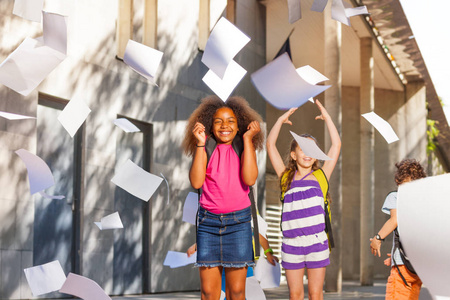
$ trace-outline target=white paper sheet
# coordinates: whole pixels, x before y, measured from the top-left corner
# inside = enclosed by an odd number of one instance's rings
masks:
[[[304,66],[296,69],[296,70],[300,77],[310,84],[315,85],[321,82],[329,80],[328,78],[310,66],[308,64]],[[314,100],[311,96],[308,100],[314,104]]]
[[[111,300],[111,299],[98,284],[94,281],[90,279],[73,273],[69,273],[68,277],[59,291],[59,292],[68,294],[73,295],[82,299],[87,300]]]
[[[235,56],[251,39],[225,18],[223,16],[217,23],[213,29],[207,42],[202,58],[202,62],[213,72],[220,78],[223,79],[227,68],[231,61]]]
[[[302,16],[301,11],[301,0],[288,0],[288,9],[289,19],[289,23],[292,24],[299,20]]]
[[[380,117],[375,113],[373,112],[369,112],[371,113],[362,114],[362,118],[363,117],[377,129],[380,134],[384,137],[388,144],[399,140],[399,138],[398,137],[389,123]]]
[[[100,230],[119,229],[123,228],[123,224],[122,223],[118,211],[114,213],[106,216],[102,218],[100,222],[94,222],[94,223]]]
[[[64,283],[66,279],[64,272],[58,260],[56,260],[51,262],[41,265],[25,269],[24,270],[25,275],[28,283],[31,289],[33,296],[37,296],[59,290]]]
[[[225,292],[222,290],[221,291],[220,300],[224,300],[226,296]]]
[[[53,13],[43,12],[43,34],[44,44],[49,47],[65,55],[67,54],[67,17]]]
[[[153,84],[156,85],[155,79],[156,73],[161,61],[163,54],[163,52],[157,50],[147,46],[139,43],[132,40],[129,40],[126,47],[124,56],[123,61],[131,68],[136,72],[147,79]]]
[[[294,138],[299,146],[305,154],[306,155],[312,158],[313,158],[321,160],[331,160],[331,158],[326,155],[316,144],[314,140],[310,139],[311,138],[302,137],[291,131],[290,132],[291,134]]]
[[[328,2],[328,0],[314,0],[313,5],[312,3],[311,10],[314,11],[319,12],[323,12]]]
[[[147,172],[134,163],[128,159],[126,163],[119,168],[114,176],[111,181],[118,186],[125,190],[129,193],[145,201],[149,201],[150,198],[159,186],[163,180],[162,178],[151,173]]]
[[[190,192],[186,197],[183,209],[183,214],[182,221],[195,225],[196,223],[195,221],[198,208],[198,194],[193,192]]]
[[[70,100],[58,117],[59,121],[69,134],[72,138],[76,133],[87,117],[91,111],[89,107],[87,106],[85,102],[80,99],[75,98],[75,99]]]
[[[14,14],[25,19],[36,22],[41,22],[42,11],[44,2],[44,0],[15,0],[14,4],[13,13]]]
[[[264,292],[261,287],[258,281],[255,277],[256,276],[246,277],[246,285],[245,292],[246,300],[265,300],[266,298]]]
[[[20,149],[14,152],[22,159],[25,164],[27,169],[30,187],[30,193],[33,194],[40,191],[44,190],[54,185],[54,179],[51,171],[47,164],[39,157],[31,153],[24,149]]]
[[[197,252],[196,252],[189,257],[188,258],[187,253],[183,252],[169,251],[168,252],[165,259],[163,263],[164,266],[168,266],[171,268],[176,268],[184,266],[195,263],[197,258]]]
[[[114,124],[120,128],[124,131],[128,133],[137,132],[141,131],[140,130],[139,128],[127,119],[125,118],[119,118],[115,120],[114,119]]]
[[[5,119],[12,120],[30,119],[37,119],[34,117],[28,116],[17,114],[11,113],[0,111],[0,117],[7,118]]]
[[[210,69],[202,79],[209,88],[218,96],[225,102],[236,87],[245,75],[248,72],[238,64],[235,61],[231,60],[228,66],[222,79],[213,72]]]
[[[251,75],[252,82],[258,90],[261,95],[271,104],[275,107],[283,110],[303,105],[308,99],[321,93],[330,87],[329,85],[312,85],[300,77],[286,52],[280,56]]]
[[[449,199],[450,191],[450,174],[445,174],[437,176],[425,178],[400,185],[398,191],[397,209],[398,229],[402,244],[407,255],[410,259],[416,271],[423,283],[428,289],[433,296],[450,297],[449,273],[450,263],[450,220],[448,213],[450,210],[450,203]]]
[[[268,288],[274,288],[280,286],[281,274],[281,268],[278,262],[275,262],[275,266],[271,265],[266,258],[261,257],[257,262],[255,269],[255,278],[260,282],[261,288],[265,289]]]
[[[258,222],[258,226],[259,234],[263,236],[263,237],[267,237],[267,232],[268,226],[266,221],[258,214],[257,216]]]
[[[365,6],[361,6],[353,8],[353,6],[343,0],[333,0],[331,10],[332,19],[333,19],[342,23],[348,26],[351,26],[350,19],[350,17],[362,14],[367,14],[368,12],[366,7]]]
[[[166,185],[167,189],[167,198],[166,205],[169,205],[170,203],[170,190],[169,183],[165,176],[161,173],[160,174],[160,175],[163,179]]]

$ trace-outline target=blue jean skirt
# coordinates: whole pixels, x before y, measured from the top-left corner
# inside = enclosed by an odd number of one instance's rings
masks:
[[[238,211],[224,214],[215,214],[208,211],[200,206],[198,213],[197,246],[197,258],[196,267],[214,267],[221,266],[227,268],[239,268],[255,265],[254,261],[251,224],[251,207],[246,208]]]

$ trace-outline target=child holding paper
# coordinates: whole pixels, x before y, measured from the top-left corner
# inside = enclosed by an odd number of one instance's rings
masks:
[[[399,250],[396,246],[396,239],[400,240],[396,231],[397,237],[394,236],[391,254],[388,254],[389,257],[384,261],[384,265],[391,266],[391,270],[386,289],[386,299],[408,299],[410,300],[419,299],[422,282],[418,276],[407,269],[406,264],[402,259]],[[395,191],[388,194],[382,207],[382,211],[391,216],[374,237],[370,239],[370,244],[371,252],[375,255],[381,256],[380,247],[385,238],[397,228],[397,192]],[[397,169],[395,176],[395,182],[398,186],[407,182],[426,177],[424,169],[419,162],[414,159],[405,159],[395,165]]]
[[[193,158],[189,176],[192,187],[196,189],[202,189],[198,214],[197,245],[197,259],[196,266],[199,267],[202,299],[219,299],[221,291],[221,273],[225,268],[226,286],[226,296],[228,300],[245,299],[245,287],[247,268],[254,265],[251,222],[251,205],[249,197],[249,186],[255,184],[258,174],[256,155],[256,149],[262,149],[264,136],[260,129],[261,118],[257,112],[253,110],[242,97],[230,97],[225,103],[216,96],[206,97],[189,118],[183,145],[185,152]],[[235,148],[243,149],[240,157]],[[206,151],[210,148],[214,149],[210,156]]]
[[[329,263],[329,249],[327,236],[325,229],[324,195],[322,193],[318,180],[313,172],[320,169],[318,159],[306,156],[295,140],[291,142],[290,150],[286,166],[276,146],[276,142],[281,128],[284,123],[293,125],[289,118],[298,108],[291,108],[276,121],[267,138],[267,149],[270,160],[280,180],[281,189],[284,194],[282,221],[283,238],[282,251],[282,265],[286,271],[286,276],[291,300],[304,299],[303,277],[306,267],[308,276],[308,287],[309,299],[323,299],[323,286],[326,268]],[[341,143],[339,133],[326,110],[317,99],[316,104],[322,114],[315,118],[324,120],[330,134],[332,145],[328,152],[330,160],[326,160],[320,171],[329,179],[335,167],[340,153]],[[301,135],[307,138],[317,142],[311,135]]]

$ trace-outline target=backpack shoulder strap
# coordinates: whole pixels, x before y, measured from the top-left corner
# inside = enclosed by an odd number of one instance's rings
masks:
[[[334,240],[332,232],[331,219],[331,209],[330,204],[328,199],[329,183],[327,178],[323,170],[321,169],[317,169],[319,170],[315,170],[312,174],[315,176],[319,183],[323,196],[324,200],[325,222],[325,232],[327,233],[329,245],[329,249],[334,248]]]
[[[329,190],[329,185],[328,180],[325,174],[322,169],[317,169],[312,173],[316,178],[318,181],[321,188],[324,199],[325,202],[328,203],[327,195]]]

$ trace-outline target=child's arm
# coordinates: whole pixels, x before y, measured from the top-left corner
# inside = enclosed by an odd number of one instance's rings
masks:
[[[276,147],[276,142],[281,128],[284,123],[292,125],[292,123],[288,118],[294,113],[297,108],[291,108],[291,109],[278,118],[278,119],[273,126],[267,138],[266,145],[269,158],[279,178],[284,171],[286,167],[280,154]]]
[[[382,239],[385,239],[390,233],[394,231],[397,226],[397,210],[395,209],[390,209],[390,218],[387,220],[378,233]],[[381,256],[380,250],[381,246],[381,240],[377,240],[375,235],[374,237],[370,239],[371,243],[370,244],[371,252],[376,256],[377,254],[380,258]]]
[[[255,148],[253,144],[252,140],[255,135],[260,132],[260,127],[259,122],[253,120],[248,126],[247,130],[243,136],[244,149],[241,158],[241,175],[242,179],[246,185],[251,186],[255,184],[258,175],[258,171]]]
[[[207,154],[206,156],[205,145],[206,139],[205,132],[205,128],[202,123],[197,122],[194,127],[193,133],[197,140],[197,147],[194,156],[191,168],[190,167],[189,177],[191,184],[194,189],[198,189],[201,188],[204,182],[206,174]]]
[[[188,257],[189,257],[194,254],[197,250],[197,245],[195,242],[194,244],[190,246],[186,252]]]
[[[316,120],[320,119],[324,120],[329,132],[331,140],[331,147],[329,150],[327,155],[332,159],[330,160],[326,160],[322,168],[328,179],[330,178],[339,157],[341,146],[341,142],[339,133],[327,111],[317,99],[315,103],[316,103],[322,115],[316,117]]]
[[[261,246],[264,250],[265,252],[267,249],[271,249],[268,241],[265,237],[260,234],[259,235],[259,241]],[[269,263],[275,266],[275,261],[279,263],[279,259],[275,256],[273,255],[273,251],[269,251],[265,254]]]

